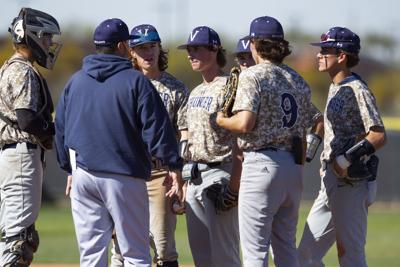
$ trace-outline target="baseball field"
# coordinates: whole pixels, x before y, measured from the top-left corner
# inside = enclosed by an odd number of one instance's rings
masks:
[[[41,244],[34,261],[34,267],[50,266],[55,267],[69,267],[78,266],[79,259],[78,252],[72,220],[68,204],[57,207],[51,206],[44,206],[41,211],[39,218],[37,222],[37,227],[40,232]],[[386,267],[399,266],[400,258],[400,204],[375,203],[370,210],[368,225],[368,232],[366,249],[368,262],[370,267]],[[186,233],[186,228],[184,216],[180,216],[178,223],[176,235],[178,252],[180,253],[180,262],[182,267],[193,266]],[[298,240],[299,240],[305,221],[311,203],[304,203],[301,208],[300,217],[298,228]],[[336,247],[333,247],[325,258],[326,267],[334,267],[338,266],[336,255]]]

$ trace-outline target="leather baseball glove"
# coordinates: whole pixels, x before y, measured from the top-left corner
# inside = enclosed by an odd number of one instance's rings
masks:
[[[238,67],[233,67],[230,72],[230,76],[224,88],[224,93],[223,104],[221,110],[225,117],[230,117],[234,114],[232,114],[232,110],[236,95],[236,93],[238,85],[240,70]]]
[[[227,211],[232,208],[237,206],[238,204],[238,193],[235,193],[230,190],[228,185],[225,184],[215,183],[207,188],[206,189],[206,194],[208,198],[212,201],[215,207],[217,213],[219,213],[223,211]]]
[[[348,167],[347,171],[348,175],[345,179],[349,180],[350,182],[354,181],[369,180],[374,180],[376,177],[379,163],[379,159],[376,155],[372,155],[366,162],[362,161],[361,159],[353,163]]]

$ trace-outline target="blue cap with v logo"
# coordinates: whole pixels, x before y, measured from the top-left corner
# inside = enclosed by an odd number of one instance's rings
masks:
[[[191,31],[191,32],[188,38],[187,43],[182,45],[178,46],[178,49],[185,49],[189,46],[221,46],[220,38],[219,37],[216,31],[215,32],[212,28],[205,26],[200,26],[195,28]]]
[[[245,37],[240,39],[239,40],[236,47],[235,53],[251,53],[250,46],[250,39],[249,37]]]
[[[131,32],[131,35],[135,36],[134,38],[129,41],[129,46],[132,47],[152,42],[161,42],[161,40],[157,31],[155,27],[149,24],[143,24],[134,27]]]

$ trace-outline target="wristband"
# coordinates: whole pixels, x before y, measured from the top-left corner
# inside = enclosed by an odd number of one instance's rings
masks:
[[[337,164],[343,169],[347,169],[351,164],[351,162],[347,160],[345,156],[343,155],[339,155],[336,159]]]

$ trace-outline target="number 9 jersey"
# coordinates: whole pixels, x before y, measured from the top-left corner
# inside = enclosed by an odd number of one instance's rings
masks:
[[[233,108],[233,113],[244,110],[257,114],[255,126],[251,132],[239,135],[239,146],[245,151],[255,151],[269,147],[281,148],[291,150],[293,136],[298,136],[303,137],[307,128],[311,127],[313,119],[321,114],[319,112],[311,102],[311,92],[309,86],[299,74],[285,64],[273,64],[269,62],[263,62],[244,70],[240,75],[236,98]]]

